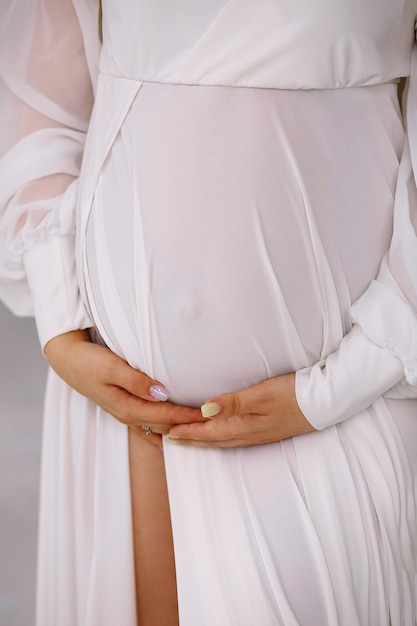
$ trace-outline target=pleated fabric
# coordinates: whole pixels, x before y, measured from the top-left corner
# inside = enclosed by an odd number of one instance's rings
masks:
[[[233,450],[198,450],[164,443],[176,559],[181,626],[353,626],[416,625],[417,292],[416,191],[417,143],[417,93],[415,39],[416,0],[324,0],[290,3],[280,0],[174,0],[159,3],[129,0],[94,0],[5,0],[0,7],[0,184],[0,288],[2,297],[17,314],[35,314],[42,346],[59,333],[95,326],[104,342],[129,363],[164,382],[175,402],[196,406],[216,394],[239,389],[284,372],[296,371],[297,401],[317,432],[273,444]],[[47,391],[42,469],[37,626],[136,626],[127,429],[50,374]],[[397,91],[399,77],[408,78],[401,109]]]

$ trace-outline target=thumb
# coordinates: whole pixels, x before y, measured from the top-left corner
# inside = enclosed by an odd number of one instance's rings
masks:
[[[228,393],[209,400],[201,406],[201,412],[203,417],[207,419],[211,419],[218,416],[221,417],[239,415],[246,412],[242,396],[242,392],[236,392],[232,393]]]
[[[218,396],[207,401],[202,405],[201,410],[202,416],[207,419],[210,419],[217,416],[227,416],[246,415],[251,413],[268,412],[271,407],[271,402],[276,401],[276,398],[281,389],[282,379],[286,379],[287,375],[266,380],[236,392],[228,393]]]

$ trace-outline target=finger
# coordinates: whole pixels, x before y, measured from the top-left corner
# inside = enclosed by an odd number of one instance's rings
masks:
[[[109,394],[109,404],[114,408],[117,413],[116,417],[125,423],[132,425],[148,424],[152,426],[155,424],[164,425],[169,427],[176,424],[206,421],[202,417],[199,409],[181,406],[168,402],[151,402],[141,399],[125,390],[114,386],[108,390]],[[113,409],[110,413],[115,414]]]
[[[119,383],[116,381],[112,381],[116,384],[118,384],[135,396],[152,402],[166,402],[169,397],[169,390],[160,382],[151,378],[145,374],[134,369],[127,365],[127,369],[122,373],[122,377]]]
[[[262,413],[264,408],[266,410],[269,404],[269,390],[267,384],[268,380],[240,391],[223,394],[207,401],[201,408],[201,413],[205,419],[212,419],[218,417],[225,417],[242,415],[254,412],[258,413]]]
[[[213,442],[222,442],[230,440],[244,439],[248,433],[254,433],[254,427],[253,416],[234,416],[223,419],[206,421],[203,423],[194,423],[174,426],[170,430],[168,434],[171,438],[178,438],[182,440],[204,442],[208,443]]]
[[[112,366],[107,373],[107,377],[109,384],[113,384],[125,389],[137,397],[153,402],[166,402],[169,397],[169,391],[161,382],[154,379],[132,367],[124,361],[115,355],[117,360],[112,363]]]
[[[252,393],[247,390],[243,391],[238,391],[231,393],[227,393],[212,399],[205,402],[201,408],[201,414],[206,419],[212,419],[216,417],[230,417],[234,415],[240,415],[251,412],[251,409],[254,405]]]
[[[168,434],[169,430],[170,430],[170,426],[166,424],[150,423],[151,422],[144,424],[134,424],[133,423],[132,428],[136,429],[138,428],[142,430],[146,434],[147,429],[151,429],[153,433],[161,435]]]
[[[211,441],[187,440],[175,439],[168,436],[164,439],[168,445],[182,445],[186,447],[203,448],[220,448],[224,449],[228,448],[247,447],[251,444],[242,440],[237,439],[224,441]]]
[[[237,437],[229,438],[231,439],[221,440],[183,439],[168,434],[164,439],[168,445],[181,445],[189,447],[204,448],[228,448],[247,447],[259,444],[269,443],[269,441],[265,441],[260,438],[259,441],[249,440],[245,438]]]
[[[223,419],[213,420],[209,421],[204,424],[195,424],[183,425],[174,427],[170,430],[166,439],[168,443],[179,443],[199,447],[218,447],[222,448],[235,447],[243,447],[274,442],[280,439],[279,434],[272,428],[271,430],[270,418],[266,418],[262,416],[252,414],[244,416],[234,416]]]
[[[162,449],[162,435],[152,432],[150,435],[139,426],[131,426],[132,430],[134,430],[136,434],[146,441],[148,443],[158,448]]]
[[[196,422],[205,422],[204,418],[202,418],[200,410],[173,404],[169,402],[157,404],[139,400],[138,403],[132,395],[128,401],[128,407],[132,412],[133,419],[142,423],[146,423],[151,425],[156,424],[163,424],[169,427],[178,424],[186,424]]]

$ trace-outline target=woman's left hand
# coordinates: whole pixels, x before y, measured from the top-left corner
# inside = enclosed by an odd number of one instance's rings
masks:
[[[295,374],[288,374],[269,379],[238,392],[224,394],[208,400],[202,408],[203,417],[211,413],[206,422],[177,425],[170,430],[167,438],[169,442],[202,447],[225,448],[241,447],[274,442],[294,436],[310,432],[315,430],[303,415],[297,403],[295,393]]]

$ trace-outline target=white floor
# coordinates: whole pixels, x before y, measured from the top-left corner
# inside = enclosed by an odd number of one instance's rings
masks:
[[[40,351],[33,320],[14,318],[0,303],[0,502],[0,626],[32,626],[34,622],[34,610],[38,490],[43,392],[46,373],[46,363]]]

